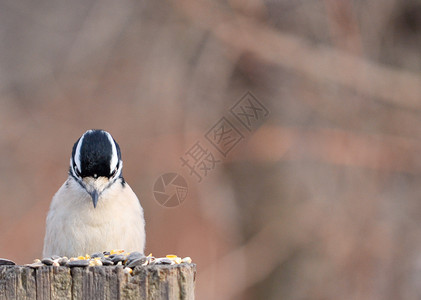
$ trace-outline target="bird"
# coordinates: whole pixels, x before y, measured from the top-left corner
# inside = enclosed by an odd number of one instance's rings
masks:
[[[70,160],[70,166],[67,179],[53,197],[50,206],[46,220],[46,230],[43,251],[43,257],[62,256],[73,257],[116,249],[123,249],[127,252],[137,251],[143,254],[145,245],[145,223],[143,209],[136,195],[122,176],[123,163],[119,146],[109,132],[98,129],[93,129],[85,132],[74,144]]]

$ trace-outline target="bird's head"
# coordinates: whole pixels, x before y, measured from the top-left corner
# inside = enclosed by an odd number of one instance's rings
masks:
[[[122,178],[122,171],[123,163],[121,159],[121,152],[118,144],[108,132],[101,130],[88,130],[74,144],[70,161],[70,168],[69,173],[86,191],[91,197],[95,208],[102,192],[112,185],[117,179]]]

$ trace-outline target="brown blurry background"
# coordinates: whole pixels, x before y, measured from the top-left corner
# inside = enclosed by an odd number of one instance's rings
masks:
[[[147,235],[147,252],[159,256],[172,253],[191,257],[198,266],[196,299],[421,299],[421,2],[390,0],[377,1],[303,0],[151,1],[40,1],[0,0],[0,255],[22,264],[41,256],[46,215],[51,198],[66,179],[71,146],[87,129],[100,128],[110,131],[122,148],[125,178],[139,197],[145,211]],[[250,132],[241,128],[245,138],[224,158],[207,144],[204,135],[249,90],[271,113]],[[189,195],[181,206],[171,209],[160,206],[153,197],[153,185],[158,176],[167,172],[178,172],[188,181]],[[222,161],[199,183],[181,164],[180,158],[196,141],[200,141]]]

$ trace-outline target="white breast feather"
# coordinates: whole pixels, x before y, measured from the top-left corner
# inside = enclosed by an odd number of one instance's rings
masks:
[[[139,251],[143,253],[145,244],[145,227],[143,211],[138,199],[127,183],[123,186],[118,182],[114,184],[103,192],[100,197],[96,208],[93,207],[91,197],[70,177],[54,196],[48,213],[43,255],[45,257],[56,255],[71,257],[114,249],[123,249],[127,251]]]

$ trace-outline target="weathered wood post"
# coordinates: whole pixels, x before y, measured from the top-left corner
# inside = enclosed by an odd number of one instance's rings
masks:
[[[26,266],[0,266],[0,300],[25,299],[43,300],[62,299],[108,299],[112,300],[117,299],[194,299],[194,288],[196,272],[196,265],[191,263],[183,263],[175,265],[151,265],[134,267],[132,274],[125,272],[122,266],[98,266],[88,267],[44,266],[37,268],[33,268]]]

